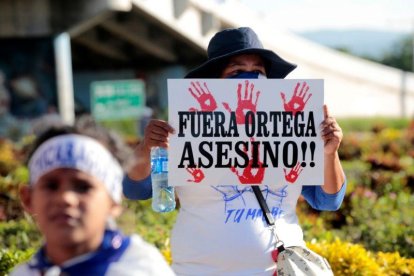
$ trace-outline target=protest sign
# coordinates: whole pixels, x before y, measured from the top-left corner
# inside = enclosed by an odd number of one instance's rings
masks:
[[[193,185],[275,185],[286,183],[294,185],[322,185],[324,164],[323,153],[323,143],[319,126],[323,119],[323,103],[324,99],[323,80],[295,80],[261,79],[248,80],[236,79],[168,79],[169,122],[177,132],[170,136],[169,159],[169,184],[174,186]]]

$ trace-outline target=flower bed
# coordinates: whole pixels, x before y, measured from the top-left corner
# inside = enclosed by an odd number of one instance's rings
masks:
[[[340,149],[340,155],[348,180],[347,195],[339,212],[318,212],[310,209],[302,199],[298,207],[299,218],[307,241],[319,241],[308,243],[309,247],[328,258],[336,275],[414,275],[414,209],[414,123],[404,125],[400,122],[397,128],[386,128],[382,125],[376,125],[367,130],[366,124],[359,124],[365,129],[356,131],[344,130],[344,139]],[[18,196],[19,185],[27,185],[28,173],[24,165],[25,145],[30,142],[29,138],[18,144],[14,144],[7,140],[0,140],[0,241],[4,248],[0,252],[0,275],[4,275],[18,263],[30,257],[41,242],[41,238],[32,221],[22,210]],[[167,260],[171,262],[171,256],[169,248],[169,234],[176,217],[176,211],[166,214],[158,214],[151,210],[150,201],[134,201],[124,200],[125,211],[117,222],[126,234],[138,233],[161,250]]]

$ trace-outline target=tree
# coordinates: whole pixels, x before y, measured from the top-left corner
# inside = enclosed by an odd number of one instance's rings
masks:
[[[395,44],[392,51],[386,53],[378,62],[390,66],[401,69],[405,71],[412,71],[414,67],[413,62],[413,50],[414,46],[413,45],[414,41],[409,35],[403,39]]]

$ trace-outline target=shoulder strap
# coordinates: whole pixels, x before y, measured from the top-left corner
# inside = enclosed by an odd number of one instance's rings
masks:
[[[255,195],[262,210],[264,217],[265,215],[266,222],[267,222],[269,226],[271,226],[275,225],[275,221],[264,198],[260,188],[259,186],[252,186],[252,189]]]

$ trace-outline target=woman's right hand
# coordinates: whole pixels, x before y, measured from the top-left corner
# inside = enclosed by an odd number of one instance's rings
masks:
[[[151,162],[150,158],[151,148],[156,146],[168,148],[169,144],[169,134],[173,134],[175,132],[173,128],[165,121],[156,119],[149,120],[149,122],[144,131],[144,135],[143,139],[134,150],[134,154],[135,158],[134,163],[132,167],[128,172],[128,176],[132,179],[136,180],[140,180],[146,178],[151,172]]]
[[[167,148],[169,144],[168,145],[169,139],[169,134],[174,134],[174,129],[165,121],[156,119],[152,119],[148,124],[145,129],[144,134],[144,138],[142,142],[142,145],[146,151],[150,151],[152,147],[162,147]]]

